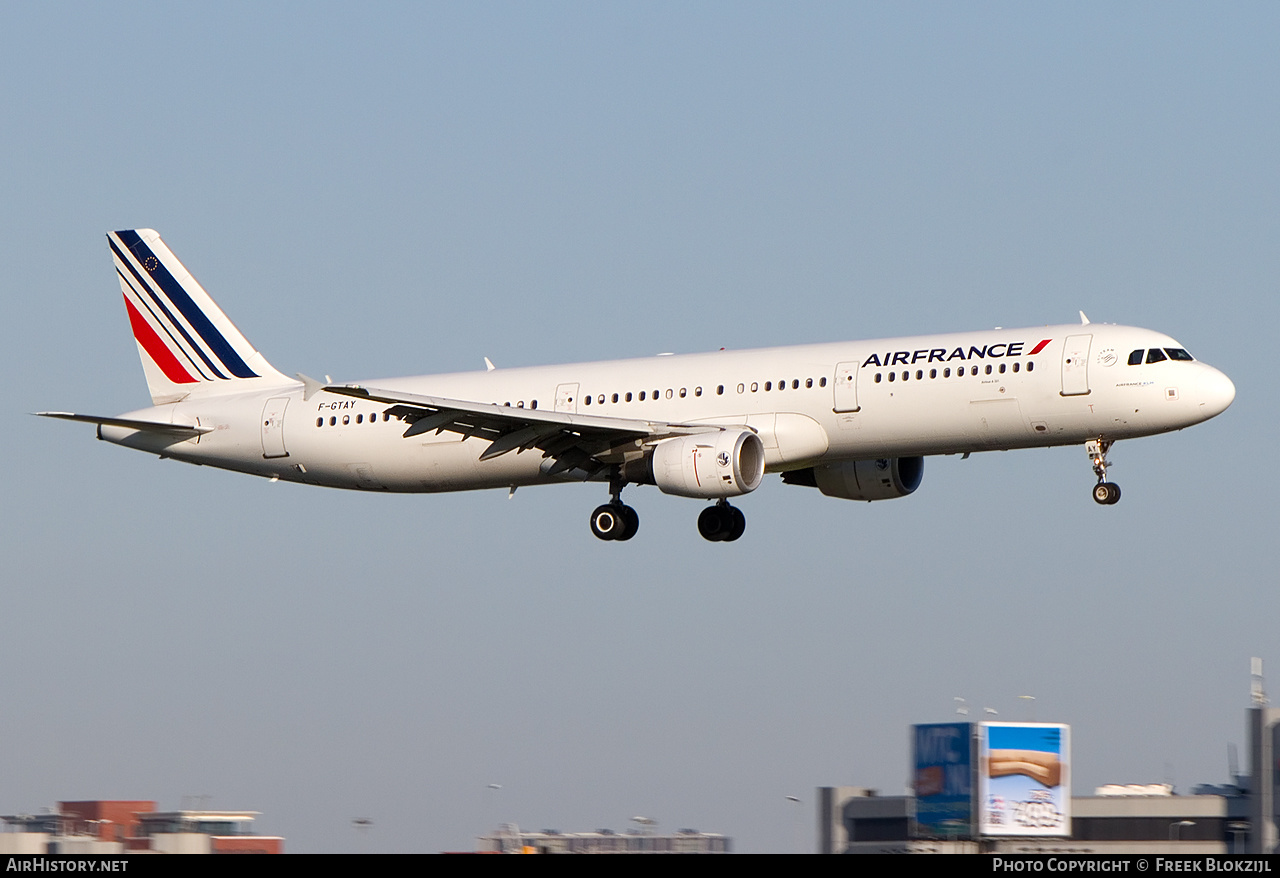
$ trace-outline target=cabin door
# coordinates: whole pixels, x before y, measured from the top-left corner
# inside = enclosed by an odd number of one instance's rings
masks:
[[[285,410],[289,401],[287,397],[269,399],[264,408],[262,416],[263,425],[261,434],[263,450],[263,457],[268,459],[275,458],[288,457],[288,453],[285,446],[283,432]]]
[[[834,379],[834,412],[855,412],[859,410],[857,395],[857,380],[859,369],[859,362],[844,362],[837,364]]]
[[[1061,396],[1086,395],[1090,392],[1088,382],[1087,370],[1092,334],[1070,336],[1065,340],[1061,377],[1062,385]]]
[[[561,384],[557,386],[555,401],[555,412],[577,413],[579,383]]]

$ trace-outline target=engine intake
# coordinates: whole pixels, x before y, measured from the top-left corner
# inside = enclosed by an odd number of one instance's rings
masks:
[[[631,480],[653,483],[664,493],[702,499],[715,499],[742,495],[755,490],[762,481],[765,464],[765,453],[762,440],[752,431],[735,432],[726,430],[670,439],[656,446],[651,456],[645,462],[647,471],[642,475],[623,471]]]

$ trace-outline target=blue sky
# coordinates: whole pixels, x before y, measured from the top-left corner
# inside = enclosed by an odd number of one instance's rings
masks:
[[[625,829],[632,815],[733,835],[740,851],[794,850],[796,795],[811,845],[814,787],[854,783],[900,793],[909,776],[907,724],[951,720],[957,696],[1004,719],[1071,723],[1076,794],[1107,782],[1224,782],[1229,742],[1242,743],[1250,655],[1263,656],[1276,679],[1274,343],[1280,188],[1275,5],[1150,3],[254,4],[60,4],[8,4],[0,10],[0,221],[7,274],[2,356],[11,393],[0,541],[6,568],[0,615],[0,813],[28,812],[61,799],[211,797],[209,807],[256,808],[293,851],[465,849],[500,821],[535,829]],[[875,506],[840,502],[772,479],[741,503],[750,526],[735,545],[706,545],[693,529],[698,505],[640,487],[627,493],[645,524],[630,544],[599,544],[586,528],[601,486],[416,497],[378,497],[278,484],[157,460],[93,441],[91,429],[29,417],[46,408],[117,414],[148,401],[103,233],[152,226],[277,368],[345,379],[554,362],[1075,321],[1077,315],[1164,330],[1236,381],[1237,401],[1224,416],[1186,432],[1116,445],[1111,456],[1124,501],[1099,509],[1082,447],[929,459],[919,492]]]

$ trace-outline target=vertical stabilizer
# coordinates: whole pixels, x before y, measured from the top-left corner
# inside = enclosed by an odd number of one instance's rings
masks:
[[[240,332],[152,229],[115,231],[107,234],[130,322],[154,405],[173,402],[193,394],[240,392],[256,384],[270,386],[297,383],[277,372]]]

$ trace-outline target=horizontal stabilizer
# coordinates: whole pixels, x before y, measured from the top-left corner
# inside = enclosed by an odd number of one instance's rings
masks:
[[[201,427],[123,418],[107,417],[61,412],[36,412],[37,416],[54,418],[136,430],[185,437],[192,437],[213,431],[213,427]]]

